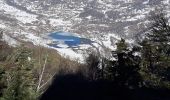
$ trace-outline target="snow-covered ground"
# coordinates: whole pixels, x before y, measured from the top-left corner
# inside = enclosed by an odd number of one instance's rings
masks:
[[[15,47],[20,45],[20,43],[11,37],[5,34],[3,34],[3,40],[7,42],[8,44],[9,45]]]
[[[118,40],[120,40],[120,39],[117,35],[113,34],[110,34],[104,37],[106,38],[102,41],[97,41],[97,39],[93,38],[94,43],[90,44],[80,44],[74,48],[71,48],[63,42],[58,42],[57,46],[61,47],[59,48],[58,48],[48,45],[49,44],[53,42],[54,40],[48,37],[48,34],[45,38],[45,36],[41,37],[35,35],[31,33],[21,32],[19,33],[14,33],[13,35],[16,37],[22,37],[19,39],[26,41],[31,42],[35,45],[38,45],[57,50],[59,54],[60,54],[64,57],[69,58],[73,60],[75,60],[81,63],[84,63],[85,57],[83,56],[85,56],[84,52],[90,48],[98,48],[96,49],[102,53],[100,54],[105,54],[102,56],[106,56],[105,53],[105,52],[102,46],[104,46],[109,49],[112,50],[116,50],[115,45],[112,44],[110,39],[112,38],[110,37],[113,37]],[[18,42],[14,39],[13,38],[8,36],[9,35],[4,34],[4,40],[9,42],[8,43],[8,44],[14,46],[16,46],[20,43]],[[68,36],[71,34],[69,33],[70,34],[65,33],[61,34],[63,35]],[[80,35],[72,34],[75,36],[81,37]],[[62,33],[58,33],[60,34]]]
[[[72,60],[75,60],[81,62],[79,63],[83,63],[84,62],[84,58],[82,54],[75,52],[72,48],[68,48],[68,46],[66,44],[62,43],[59,44],[59,46],[63,47],[61,48],[57,48],[47,45],[53,41],[53,39],[52,41],[49,37],[48,39],[48,35],[46,38],[40,37],[37,36],[31,33],[28,33],[23,32],[19,33],[14,33],[15,36],[20,37],[18,36],[23,36],[23,37],[19,39],[26,41],[31,42],[35,45],[40,46],[38,45],[53,49],[57,50],[59,54],[60,54],[64,57],[69,58]],[[14,47],[19,45],[19,41],[18,43],[16,40],[9,36],[5,34],[4,34],[3,38],[9,45],[14,46]],[[84,47],[83,44],[82,47]],[[63,34],[66,35],[68,34]]]
[[[84,63],[84,59],[83,55],[78,53],[74,51],[70,48],[59,48],[49,47],[52,48],[58,51],[60,55],[61,54],[63,57],[70,58],[72,60],[79,61],[77,62]]]
[[[26,23],[32,23],[32,22],[37,20],[37,16],[32,14],[29,14],[24,11],[19,10],[12,6],[7,5],[4,0],[0,0],[0,10],[5,11],[5,14],[10,14],[10,15],[15,17],[19,22],[20,20],[20,22],[25,24]]]
[[[54,27],[59,25],[63,25],[68,26],[72,24],[68,21],[63,21],[62,19],[58,19],[50,18],[49,21],[50,21],[50,25],[52,25]]]
[[[35,45],[39,45],[57,50],[60,54],[66,57],[73,59],[78,59],[82,60],[84,55],[84,51],[93,49],[99,52],[105,56],[109,56],[105,53],[116,49],[115,44],[121,37],[127,39],[126,43],[127,42],[132,44],[135,42],[133,36],[135,36],[136,31],[143,25],[144,27],[147,21],[145,19],[149,12],[159,5],[162,2],[169,18],[170,14],[169,9],[170,0],[109,0],[96,0],[94,3],[93,0],[83,0],[83,2],[78,0],[65,0],[63,4],[63,0],[56,0],[58,2],[53,2],[54,0],[45,0],[46,2],[39,0],[9,0],[8,2],[5,0],[0,0],[0,29],[5,30],[9,35],[4,35],[4,38],[9,44],[14,46],[19,43],[11,37],[13,36],[18,39],[31,42]],[[94,42],[91,45],[87,44],[81,44],[72,48],[65,44],[63,40],[61,41],[47,37],[48,33],[59,31],[71,32],[81,34],[77,35],[73,34],[73,36],[87,38]],[[54,41],[56,40],[60,48],[56,48],[48,45]],[[61,34],[67,36],[67,33],[63,33]],[[71,39],[66,41],[72,41]]]
[[[0,24],[0,28],[5,29],[7,27],[3,24]]]

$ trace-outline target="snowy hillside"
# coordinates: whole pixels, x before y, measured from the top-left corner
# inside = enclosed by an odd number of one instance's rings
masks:
[[[127,39],[127,42],[131,43],[135,42],[134,39],[145,27],[145,23],[147,23],[146,19],[149,12],[155,9],[155,7],[163,7],[166,12],[168,13],[168,17],[170,17],[170,0],[0,0],[0,28],[4,31],[5,35],[7,41],[8,40],[7,36],[13,38],[9,44],[13,45],[17,43],[17,40],[22,40],[32,42],[36,45],[40,45],[56,49],[62,54],[68,56],[72,58],[77,58],[82,59],[85,53],[91,51],[92,48],[98,51],[104,56],[109,57],[110,54],[106,54],[101,52],[110,51],[115,49],[115,42],[120,39],[120,37]],[[57,44],[65,47],[61,48],[57,48],[47,45],[53,42],[48,36],[51,32],[58,32],[60,31],[78,34],[82,38],[89,39],[94,42],[90,44],[81,44],[75,48],[69,48],[61,44]]]

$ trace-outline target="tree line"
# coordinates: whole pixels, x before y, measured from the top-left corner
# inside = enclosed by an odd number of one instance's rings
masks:
[[[155,12],[157,13],[152,13],[150,17],[149,18],[150,23],[150,27],[148,31],[144,34],[143,35],[144,38],[133,46],[129,47],[125,40],[123,39],[122,39],[116,43],[117,48],[116,50],[112,52],[113,57],[117,59],[113,61],[105,58],[101,58],[102,60],[101,68],[97,67],[99,63],[99,62],[99,58],[94,57],[98,55],[90,55],[87,61],[88,66],[90,66],[90,68],[96,69],[93,74],[95,73],[100,75],[95,75],[97,79],[107,79],[112,80],[117,84],[122,86],[126,86],[132,88],[138,87],[143,87],[164,88],[169,88],[170,82],[170,26],[168,20],[166,17],[165,13],[161,12]],[[98,64],[93,63],[97,61]],[[95,64],[97,66],[94,68]],[[96,58],[96,60],[92,59]]]

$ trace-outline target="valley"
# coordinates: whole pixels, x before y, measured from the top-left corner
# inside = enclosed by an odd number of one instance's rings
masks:
[[[64,42],[69,45],[74,45],[67,48],[68,46],[55,45],[57,49],[61,48],[70,50],[76,54],[81,55],[82,52],[88,54],[89,52],[94,50],[101,54],[104,57],[109,57],[110,54],[104,54],[103,52],[111,51],[115,49],[115,43],[122,38],[126,39],[127,42],[131,44],[135,44],[136,36],[140,38],[146,29],[145,29],[148,25],[147,17],[148,17],[150,12],[159,7],[164,6],[164,11],[167,12],[167,17],[170,17],[170,12],[169,0],[127,0],[129,1],[123,0],[109,0],[105,1],[99,0],[56,0],[58,1],[50,0],[0,0],[0,27],[3,32],[8,35],[15,40],[17,37],[16,44],[17,40],[21,40],[31,42],[36,45],[41,45],[46,47],[50,47],[54,48],[54,44],[57,42],[48,39],[48,34],[50,33],[59,32],[74,33],[79,35],[82,39],[77,38],[75,43],[68,41]],[[80,44],[76,42],[88,42],[90,43],[81,43],[81,45],[75,48],[74,44]],[[95,41],[92,45],[89,41]],[[64,53],[67,55],[67,52]]]

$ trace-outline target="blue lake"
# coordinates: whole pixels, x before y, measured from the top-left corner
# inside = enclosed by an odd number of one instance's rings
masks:
[[[92,42],[90,39],[82,38],[78,36],[74,35],[76,34],[65,32],[56,32],[52,33],[48,36],[56,41],[54,42],[56,43],[50,44],[48,44],[54,47],[60,48],[59,47],[57,44],[57,40],[58,42],[58,43],[62,41],[62,42],[70,47],[74,47],[79,45],[82,44],[91,44]]]

